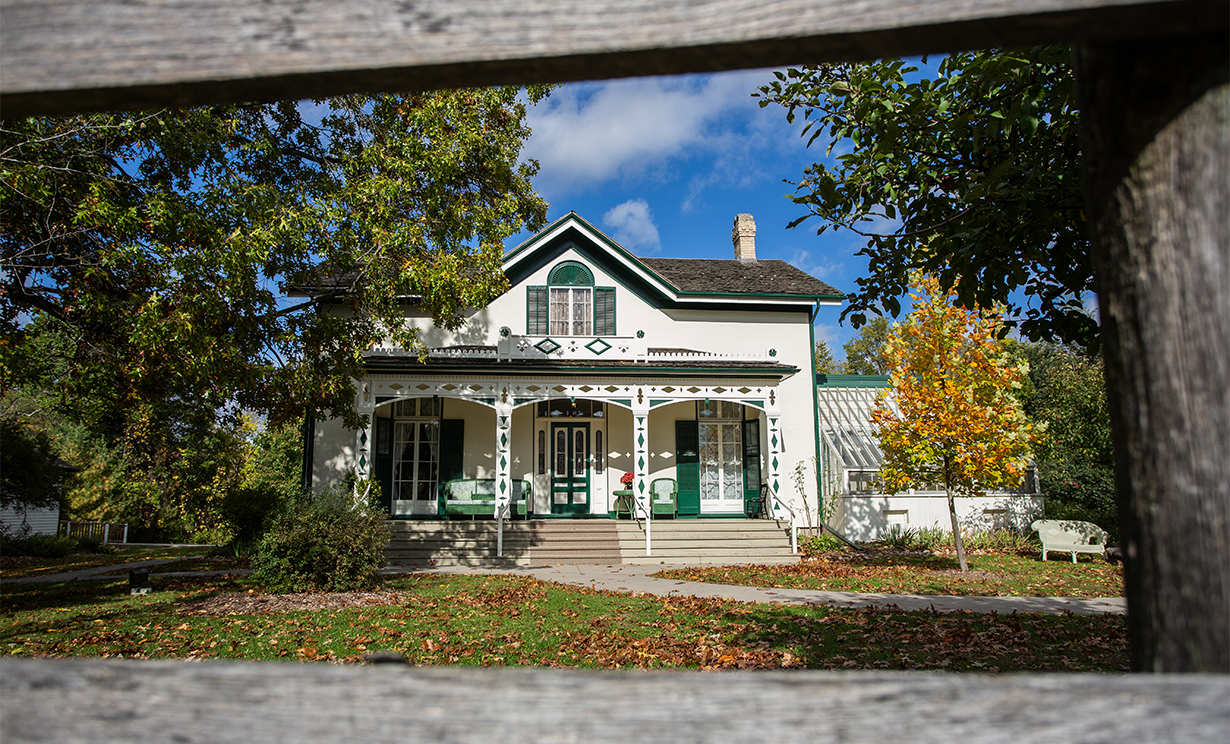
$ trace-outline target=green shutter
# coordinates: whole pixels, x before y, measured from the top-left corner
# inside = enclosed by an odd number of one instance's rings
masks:
[[[535,336],[544,336],[549,335],[549,320],[548,291],[546,287],[527,287],[527,312],[526,335]]]
[[[760,436],[760,421],[756,419],[750,419],[743,422],[743,454],[745,485],[745,499],[758,497],[761,485]]]
[[[676,479],[678,483],[678,515],[683,516],[694,516],[700,514],[699,453],[698,421],[679,420],[675,422],[676,434]]]
[[[464,440],[464,419],[441,419],[440,428],[439,476],[438,483],[441,487],[448,481],[461,478],[463,470]]]
[[[372,452],[374,452],[374,476],[380,486],[383,504],[389,514],[392,515],[393,475],[393,433],[392,418],[376,417],[374,421],[374,431]]]
[[[615,288],[597,287],[594,291],[594,336],[616,336],[615,311]]]

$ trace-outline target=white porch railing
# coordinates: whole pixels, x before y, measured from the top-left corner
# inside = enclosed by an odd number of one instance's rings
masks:
[[[661,362],[732,361],[773,362],[777,353],[772,349],[756,352],[722,353],[710,351],[668,348],[650,348],[645,339],[631,336],[611,337],[560,337],[511,335],[499,339],[496,346],[468,346],[434,347],[428,349],[428,357],[440,359],[476,360],[559,360]],[[413,353],[397,347],[378,346],[371,349],[370,353],[397,356]]]

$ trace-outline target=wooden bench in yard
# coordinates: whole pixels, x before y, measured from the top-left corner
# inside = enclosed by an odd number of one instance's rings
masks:
[[[1104,555],[1108,534],[1098,526],[1088,522],[1072,520],[1036,520],[1031,525],[1031,530],[1038,532],[1042,545],[1042,560],[1046,561],[1048,552],[1054,551],[1070,553],[1075,565],[1077,553],[1088,553]]]
[[[495,479],[455,479],[447,482],[442,486],[438,513],[447,517],[460,517],[495,516]],[[512,488],[511,509],[515,516],[526,517],[527,496],[532,492],[532,487],[528,481],[511,481]]]

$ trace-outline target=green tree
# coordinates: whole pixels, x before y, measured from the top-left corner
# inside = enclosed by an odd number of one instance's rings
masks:
[[[61,488],[66,471],[57,466],[57,459],[50,439],[43,431],[10,417],[0,417],[0,508],[45,508],[59,503],[61,498]]]
[[[884,455],[880,473],[887,489],[894,493],[919,484],[942,484],[947,496],[954,542],[962,572],[968,569],[953,495],[970,496],[983,495],[989,488],[1020,485],[1030,456],[1034,434],[1016,394],[1027,374],[1026,365],[1015,362],[1004,341],[998,338],[1001,320],[991,312],[966,310],[953,305],[954,293],[943,290],[937,280],[925,277],[915,280],[914,309],[905,321],[894,326],[884,352],[892,364],[892,397],[883,399],[872,413]]]
[[[815,365],[815,372],[827,374],[836,374],[840,373],[841,365],[835,360],[829,347],[826,341],[822,340],[815,343],[815,351],[814,355]]]
[[[926,77],[900,59],[791,68],[759,90],[760,105],[780,104],[791,122],[801,115],[808,144],[827,143],[826,162],[807,167],[792,199],[807,211],[792,226],[818,217],[817,235],[831,228],[849,230],[868,239],[860,253],[869,259],[869,275],[859,279],[843,314],[857,327],[882,308],[896,317],[914,271],[936,276],[944,289],[954,289],[962,307],[1006,308],[1005,328],[1018,325],[1024,337],[1097,345],[1096,322],[1084,310],[1084,298],[1093,288],[1080,184],[1078,122],[1069,49],[1063,45],[1020,50],[997,50],[950,54],[940,61],[934,77]]]
[[[1041,490],[1047,501],[1047,510],[1055,515],[1096,522],[1113,533],[1117,533],[1117,512],[1114,477],[1113,443],[1101,359],[1078,349],[1054,344],[1026,344],[1021,345],[1021,353],[1029,362],[1030,389],[1024,400],[1025,409],[1031,420],[1045,425],[1045,434],[1040,437],[1036,449]]]
[[[890,329],[888,320],[881,316],[871,318],[859,328],[854,337],[843,346],[845,357],[843,364],[843,372],[847,374],[872,375],[881,375],[889,373],[889,362],[884,356],[884,348],[888,338]]]
[[[155,422],[256,410],[280,422],[311,413],[340,416],[357,425],[351,381],[362,369],[361,352],[383,338],[415,349],[416,337],[403,320],[409,306],[446,327],[458,327],[466,307],[481,307],[508,286],[500,268],[504,239],[545,223],[546,205],[529,183],[537,164],[519,159],[526,137],[525,106],[546,94],[546,88],[503,88],[394,95],[350,96],[307,104],[227,105],[182,110],[4,121],[0,127],[0,359],[8,388],[36,342],[32,316],[57,325],[65,361],[58,380],[63,397],[106,401],[113,409],[110,438],[131,424],[131,407],[169,405],[173,412],[155,411]]]
[[[234,529],[235,537],[240,542],[253,541],[261,535],[270,518],[287,505],[296,502],[302,491],[303,442],[301,429],[292,423],[280,426],[264,426],[252,436],[246,447],[241,484],[224,495],[222,506],[223,513]]]

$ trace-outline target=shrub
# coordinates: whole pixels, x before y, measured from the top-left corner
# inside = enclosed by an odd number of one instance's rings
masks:
[[[1014,553],[1024,550],[1035,550],[1038,543],[1029,536],[1014,529],[986,530],[963,531],[966,549],[973,550]]]
[[[805,558],[814,558],[826,553],[841,550],[845,545],[839,540],[826,532],[819,535],[800,535],[798,549]]]
[[[371,508],[355,507],[349,494],[343,488],[335,488],[314,498],[306,497],[291,500],[273,520],[257,546],[253,564],[255,577],[271,590],[281,592],[324,591],[353,591],[371,588],[378,583],[377,571],[383,564],[389,533],[382,514]]]
[[[238,542],[250,542],[259,538],[272,516],[277,513],[283,502],[282,496],[275,489],[262,487],[243,487],[231,490],[224,496],[221,506],[222,515],[234,527],[234,540]]]
[[[918,541],[918,531],[900,524],[893,524],[882,534],[880,542],[888,547],[907,550],[916,546]]]
[[[1090,508],[1085,506],[1046,499],[1044,509],[1044,518],[1050,520],[1072,520],[1090,522],[1096,524],[1109,534],[1108,543],[1116,546],[1119,542],[1117,512],[1113,510],[1106,510]]]
[[[100,554],[106,555],[114,554],[119,551],[115,546],[109,543],[103,543],[101,538],[77,538],[75,541],[75,550],[78,552]]]
[[[44,558],[64,558],[77,549],[77,541],[72,538],[38,534],[32,534],[23,536],[4,539],[0,548],[0,552],[7,556],[24,556]]]
[[[917,547],[922,550],[931,550],[948,545],[951,541],[950,533],[937,525],[919,527],[916,540]]]

